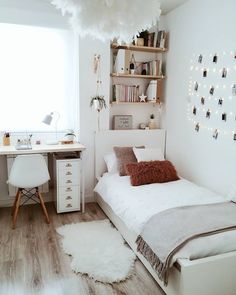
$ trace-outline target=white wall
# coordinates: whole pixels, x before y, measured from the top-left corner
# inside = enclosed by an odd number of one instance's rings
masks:
[[[12,23],[28,25],[36,25],[50,27],[65,28],[69,28],[67,18],[62,16],[59,10],[56,10],[50,3],[50,1],[46,1],[40,0],[42,1],[32,0],[0,0],[0,22],[7,23]]]
[[[109,94],[110,72],[110,46],[109,42],[106,43],[87,37],[80,40],[79,47],[79,79],[80,115],[80,133],[79,137],[82,144],[86,145],[85,162],[85,197],[90,200],[93,196],[93,190],[95,182],[94,171],[94,157],[95,153],[94,146],[94,134],[97,129],[97,112],[92,108],[90,108],[90,104],[91,96],[96,95],[96,75],[93,71],[93,62],[94,54],[101,54],[101,70],[102,90],[101,94],[103,94],[106,100],[108,107],[109,105]],[[100,114],[100,129],[102,130],[109,129],[109,106],[107,109],[103,109]]]
[[[214,140],[209,132],[201,130],[198,134],[194,130],[193,124],[187,120],[186,112],[187,102],[190,60],[193,53],[198,53],[209,51],[213,53],[227,51],[236,51],[236,37],[235,33],[236,21],[235,14],[236,8],[236,4],[235,0],[220,1],[221,0],[191,0],[165,16],[165,26],[170,35],[169,50],[167,57],[166,111],[164,125],[167,129],[167,157],[174,162],[181,175],[199,184],[210,188],[219,193],[227,194],[229,190],[236,182],[236,175],[235,171],[236,161],[236,142],[232,140],[232,137],[220,136],[218,140]],[[234,113],[236,109],[231,109]]]

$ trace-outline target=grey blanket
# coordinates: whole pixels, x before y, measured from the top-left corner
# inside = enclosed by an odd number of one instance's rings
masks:
[[[163,280],[165,285],[167,285],[171,259],[173,258],[174,254],[184,246],[187,242],[196,238],[221,232],[236,229],[236,204],[233,202],[225,202],[223,203],[179,207],[166,210],[154,215],[145,225],[141,233],[136,240],[137,246],[137,250],[143,254],[157,272],[160,279]]]

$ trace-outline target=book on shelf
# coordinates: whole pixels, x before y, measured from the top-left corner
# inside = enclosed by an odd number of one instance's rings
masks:
[[[144,75],[161,76],[162,74],[162,60],[152,60],[152,61],[140,63],[138,67],[137,68],[137,74]]]
[[[159,30],[157,34],[156,47],[161,48],[165,48],[166,46],[167,35],[166,31],[162,30]]]
[[[157,43],[157,38],[158,32],[155,32],[154,39],[154,47],[156,47]]]
[[[138,102],[139,100],[139,85],[128,85],[120,84],[116,84],[114,85],[113,86],[113,101],[116,102]]]
[[[155,32],[151,32],[153,33],[148,33],[147,44],[148,47],[154,47],[154,44]]]

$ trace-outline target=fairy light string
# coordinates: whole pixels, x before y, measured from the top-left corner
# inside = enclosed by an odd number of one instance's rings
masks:
[[[188,91],[187,118],[193,125],[194,130],[198,133],[205,131],[209,132],[213,139],[217,139],[223,135],[228,136],[236,142],[236,51],[231,51],[228,53],[224,51],[220,53],[208,54],[198,53],[200,54],[193,54],[193,57],[190,61],[190,73]]]

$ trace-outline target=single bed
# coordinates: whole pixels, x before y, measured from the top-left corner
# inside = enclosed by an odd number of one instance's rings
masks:
[[[144,257],[139,253],[137,253],[135,241],[143,226],[148,219],[154,214],[158,212],[172,207],[199,204],[204,204],[222,202],[225,198],[198,186],[184,179],[169,183],[146,185],[139,187],[131,187],[128,176],[121,177],[117,174],[111,174],[105,173],[96,186],[96,200],[106,214],[118,229],[131,247],[167,295],[193,295],[197,294],[206,295],[236,295],[236,289],[235,274],[234,270],[236,265],[236,245],[236,231],[232,231],[197,239],[189,243],[180,251],[174,257],[173,262],[177,261],[171,271],[168,285],[164,286],[153,269]],[[160,147],[164,153],[165,147],[165,132],[162,130],[151,130],[149,131],[134,130],[130,131],[107,131],[96,133],[96,177],[99,178],[105,170],[105,164],[102,157],[107,153],[112,151],[113,146],[123,146],[144,145],[147,147]],[[178,194],[182,196],[180,200]]]

